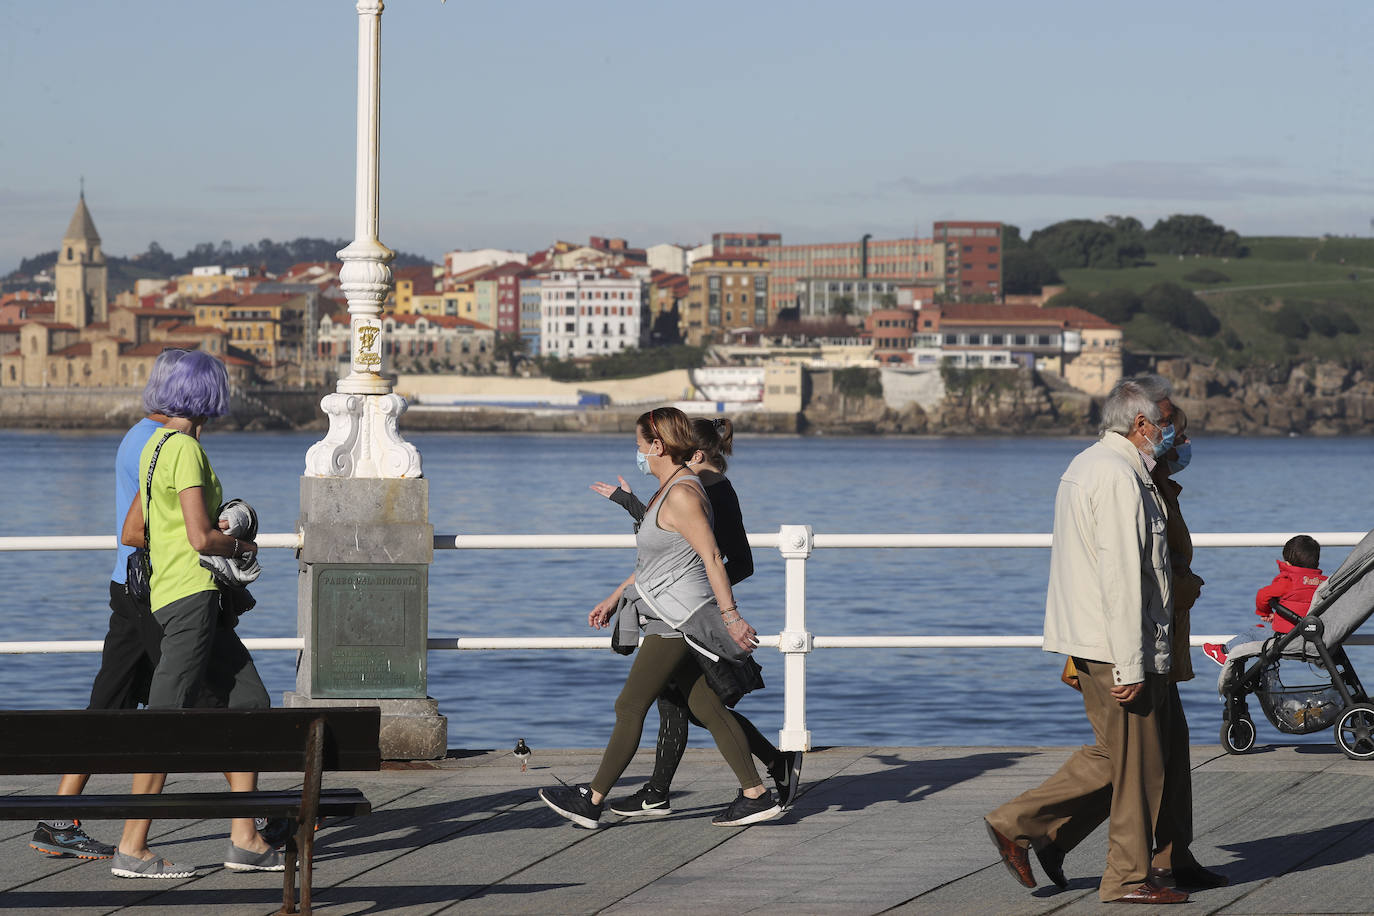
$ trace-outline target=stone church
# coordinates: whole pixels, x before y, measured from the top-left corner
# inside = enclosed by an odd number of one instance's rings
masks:
[[[108,289],[108,269],[100,238],[82,192],[61,243],[55,269],[55,300],[28,307],[0,358],[0,387],[47,388],[141,388],[156,357],[166,348],[203,349],[224,360],[226,356],[226,333],[222,328],[196,327],[191,311],[174,308],[145,308],[135,304],[111,307]],[[242,367],[229,365],[232,376]]]

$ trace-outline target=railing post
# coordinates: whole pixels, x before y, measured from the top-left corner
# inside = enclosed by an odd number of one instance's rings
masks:
[[[813,549],[813,531],[810,526],[782,525],[779,531],[779,548],[785,563],[785,613],[784,630],[780,633],[779,650],[784,656],[784,723],[779,735],[779,749],[784,750],[809,750],[811,746],[810,733],[806,726],[806,688],[805,671],[806,657],[813,649],[812,635],[806,628],[806,562]]]

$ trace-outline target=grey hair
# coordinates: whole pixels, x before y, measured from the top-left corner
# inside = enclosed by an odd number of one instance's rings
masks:
[[[1139,376],[1123,378],[1113,386],[1103,405],[1099,431],[1104,433],[1110,431],[1125,435],[1129,434],[1138,415],[1144,415],[1151,423],[1157,423],[1161,416],[1158,402],[1172,397],[1172,389],[1169,381],[1156,374],[1145,374]]]

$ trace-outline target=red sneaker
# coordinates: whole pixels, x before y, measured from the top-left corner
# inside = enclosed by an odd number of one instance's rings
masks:
[[[1205,655],[1220,665],[1225,666],[1227,659],[1227,654],[1224,645],[1216,643],[1204,643],[1202,647]]]

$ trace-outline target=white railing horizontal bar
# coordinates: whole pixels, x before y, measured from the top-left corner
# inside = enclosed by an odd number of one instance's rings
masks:
[[[103,642],[99,640],[69,640],[65,641],[16,641],[0,642],[0,655],[13,654],[90,653],[100,653],[103,648]],[[249,650],[286,650],[301,651],[305,645],[302,637],[287,637],[285,638],[249,638],[242,641]]]
[[[573,549],[596,548],[635,548],[635,536],[631,534],[598,535],[594,534],[503,535],[483,534],[471,535],[437,534],[433,537],[435,550],[452,549]]]
[[[14,536],[0,537],[0,552],[27,551],[108,550],[114,550],[118,546],[114,535],[95,536]],[[260,534],[256,542],[260,548],[270,548],[301,549],[303,539],[301,533],[275,533],[271,534]]]
[[[813,535],[814,548],[874,549],[889,548],[909,549],[914,548],[946,549],[953,548],[1047,548],[1052,545],[1049,533],[925,534],[880,533],[866,534],[818,534]],[[635,540],[632,534],[442,534],[434,536],[434,549],[555,549],[634,548]],[[0,552],[72,550],[112,550],[116,546],[114,536],[0,536]],[[1282,547],[1294,534],[1284,532],[1192,533],[1193,547]],[[301,533],[272,533],[260,535],[257,542],[261,548],[301,549],[303,539]],[[1354,546],[1367,532],[1313,532],[1312,536],[1326,546]],[[761,548],[778,548],[779,534],[749,534],[750,546]]]
[[[813,639],[814,648],[900,648],[937,649],[1042,648],[1043,637],[1035,635],[973,636],[836,636],[815,635]],[[428,650],[490,651],[497,650],[604,650],[610,647],[609,636],[587,637],[430,637],[427,643]],[[0,655],[98,653],[102,650],[102,642],[95,640],[0,642]],[[242,641],[249,650],[278,650],[301,651],[305,640],[294,638],[250,638]],[[1205,643],[1226,643],[1237,634],[1192,635],[1190,645],[1197,649]],[[1343,645],[1374,645],[1374,634],[1354,634]],[[760,635],[760,648],[777,648],[781,639],[777,635]],[[1268,638],[1268,630],[1256,634],[1256,639]]]

